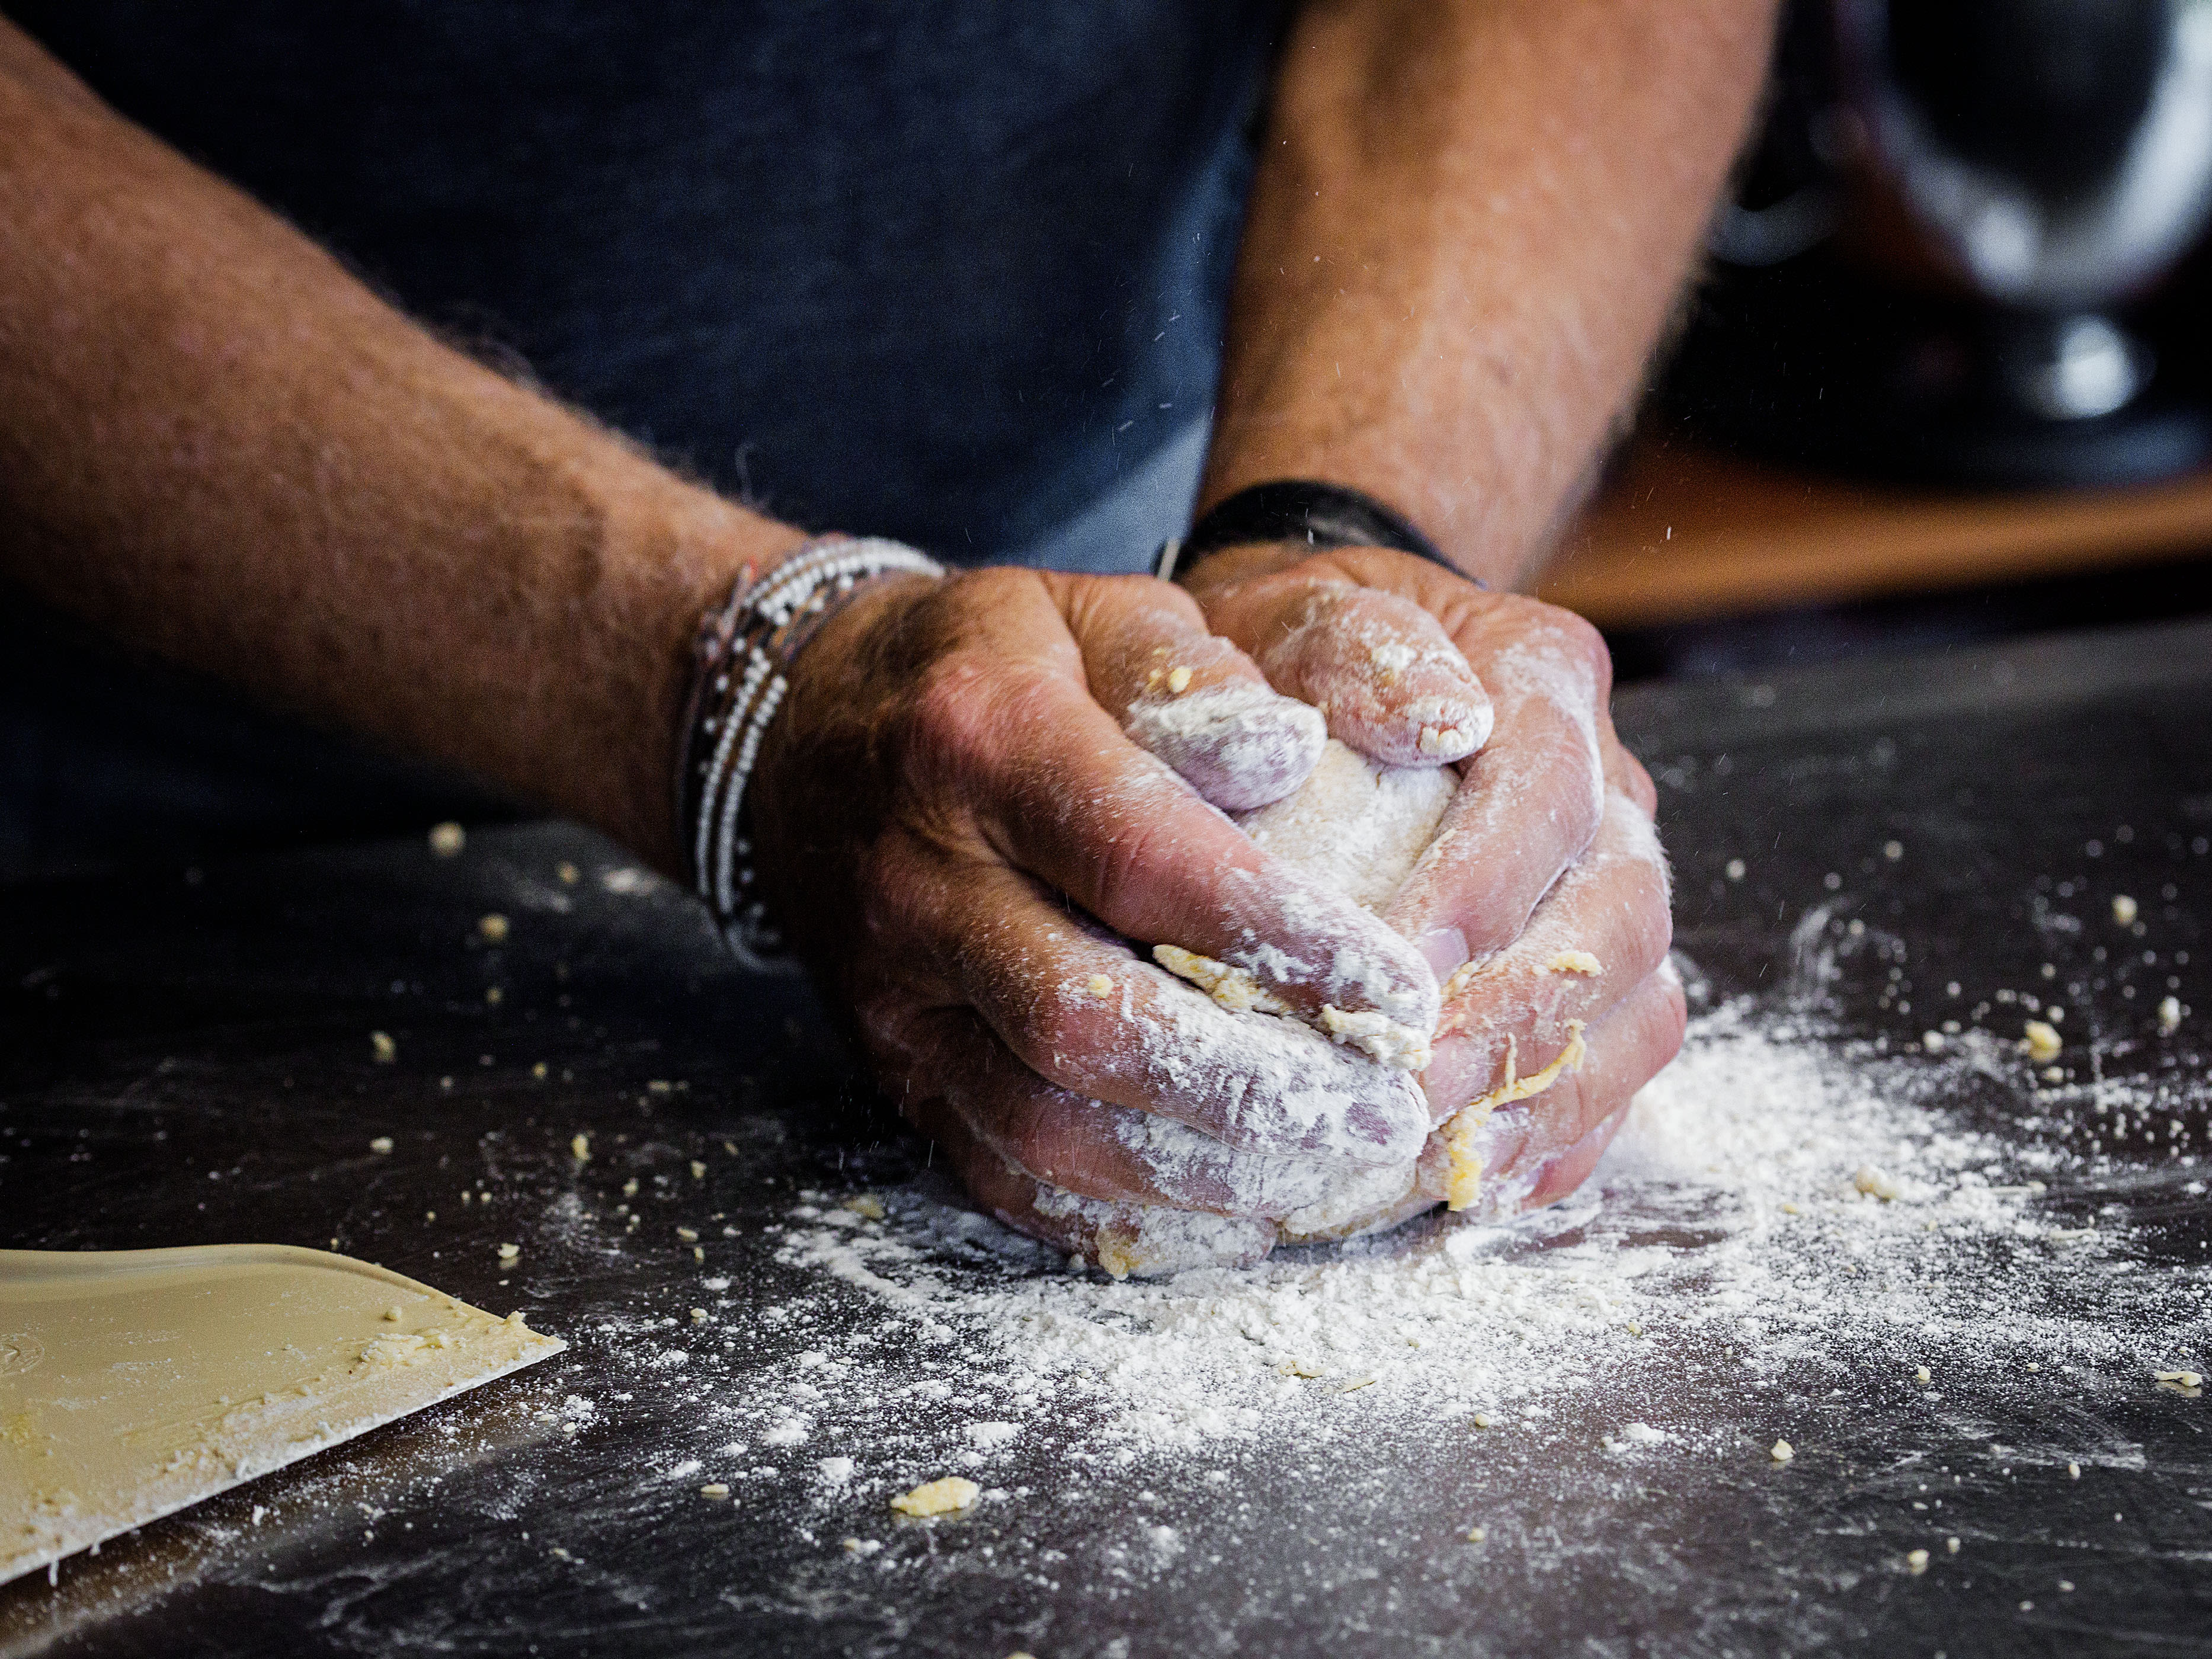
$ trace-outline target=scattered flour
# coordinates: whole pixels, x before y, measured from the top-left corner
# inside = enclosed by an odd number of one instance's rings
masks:
[[[1749,1376],[1831,1360],[1844,1348],[1975,1368],[2009,1364],[2020,1358],[2105,1359],[2132,1343],[2177,1352],[2176,1333],[2206,1323],[2194,1291],[2126,1272],[2123,1236],[2052,1227],[2014,1150],[1928,1103],[1973,1063],[1849,1056],[1821,1033],[1738,1006],[1701,1017],[1680,1059],[1649,1087],[1591,1185],[1567,1204],[1502,1227],[1431,1218],[1391,1237],[1341,1247],[1283,1249],[1251,1268],[1200,1268],[1149,1284],[1070,1272],[1047,1251],[923,1188],[890,1194],[884,1224],[794,1229],[779,1259],[817,1279],[804,1298],[855,1290],[936,1346],[955,1395],[988,1394],[1006,1421],[1089,1422],[1095,1443],[1133,1458],[1224,1442],[1294,1439],[1320,1421],[1531,1422],[1564,1395],[1662,1382],[1674,1353],[1741,1347]],[[848,1448],[866,1444],[898,1418],[899,1395],[869,1388],[825,1401]],[[1655,1451],[1674,1431],[1638,1420],[1613,1434],[1608,1449]],[[1879,1196],[1860,1176],[1883,1170]]]

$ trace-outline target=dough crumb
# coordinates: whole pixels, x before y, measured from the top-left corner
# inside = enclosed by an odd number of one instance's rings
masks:
[[[1778,1464],[1788,1463],[1795,1457],[1794,1447],[1786,1439],[1778,1439],[1770,1449],[1770,1455],[1772,1462]]]
[[[1431,1040],[1426,1034],[1376,1011],[1349,1012],[1325,1004],[1321,1012],[1320,1028],[1335,1042],[1358,1048],[1377,1063],[1392,1069],[1415,1072],[1425,1070],[1432,1057]]]
[[[507,939],[510,930],[508,919],[500,913],[489,913],[480,917],[477,926],[479,933],[487,942],[498,943]]]
[[[2123,927],[2131,927],[2138,918],[2140,908],[2136,900],[2128,895],[2121,894],[2113,896],[2111,908],[2114,922]]]
[[[1467,1535],[1469,1542],[1483,1542],[1486,1537],[1486,1528],[1479,1525],[1470,1528]]]
[[[1946,1543],[1947,1553],[1953,1555],[1958,1554],[1961,1547],[1960,1539],[1954,1536],[1947,1539]]]
[[[2080,1480],[2080,1468],[2077,1462],[2069,1462],[2067,1466],[2068,1474],[2069,1480]]]
[[[588,1135],[580,1132],[573,1135],[570,1144],[571,1156],[580,1163],[589,1161],[592,1157]]]
[[[1124,1279],[1144,1265],[1144,1260],[1121,1238],[1102,1234],[1096,1245],[1098,1267],[1116,1281]]]
[[[886,1218],[887,1212],[880,1199],[872,1194],[862,1194],[846,1200],[844,1208],[869,1220],[881,1221]]]
[[[1178,665],[1170,671],[1166,678],[1166,684],[1170,695],[1179,696],[1188,690],[1192,679],[1191,670],[1186,666]]]
[[[1602,963],[1591,952],[1580,950],[1569,950],[1557,953],[1545,965],[1545,972],[1595,977],[1603,972]]]
[[[726,1499],[731,1496],[731,1488],[726,1483],[713,1482],[701,1486],[698,1492],[702,1498],[717,1501]]]
[[[1908,1571],[1914,1576],[1919,1576],[1924,1573],[1929,1562],[1929,1552],[1924,1548],[1916,1548],[1907,1553],[1906,1559]]]
[[[2023,1048],[2033,1063],[2039,1066],[2046,1065],[2056,1060],[2063,1048],[2063,1040],[2053,1025],[2040,1020],[2028,1020],[2024,1026]]]
[[[919,1486],[889,1500],[893,1510],[910,1516],[925,1517],[963,1510],[974,1504],[981,1490],[975,1482],[958,1476],[949,1476]]]
[[[447,821],[438,823],[428,831],[428,841],[431,851],[439,857],[450,858],[458,855],[465,847],[466,836],[463,826],[456,822]]]
[[[512,1261],[519,1258],[520,1249],[520,1244],[510,1243],[502,1243],[497,1246],[498,1259],[503,1262]]]
[[[1326,1004],[1321,1011],[1316,1027],[1338,1042],[1359,1048],[1378,1063],[1396,1070],[1425,1070],[1432,1056],[1430,1036],[1376,1011],[1349,1012]],[[1199,988],[1231,1012],[1292,1016],[1291,1006],[1263,987],[1250,972],[1172,945],[1154,945],[1152,957],[1161,967]]]
[[[1159,945],[1153,947],[1153,958],[1162,968],[1194,985],[1231,1011],[1289,1014],[1289,1006],[1261,986],[1250,972],[1173,945]]]
[[[703,1180],[707,1173],[708,1166],[702,1160],[693,1159],[690,1161],[689,1166],[693,1180]]]
[[[1854,1173],[1854,1186],[1858,1193],[1874,1197],[1884,1202],[1894,1201],[1899,1197],[1899,1190],[1892,1179],[1878,1168],[1871,1165],[1863,1165]]]
[[[1449,1211],[1458,1212],[1471,1206],[1478,1194],[1484,1166],[1476,1139],[1497,1107],[1531,1097],[1551,1086],[1563,1074],[1580,1069],[1588,1052],[1583,1036],[1585,1021],[1568,1021],[1568,1042],[1559,1056],[1541,1071],[1522,1079],[1516,1076],[1516,1043],[1509,1037],[1504,1082],[1488,1094],[1468,1103],[1446,1124],[1441,1133],[1450,1161],[1446,1201]]]
[[[2200,1373],[2189,1370],[2173,1370],[2156,1372],[2154,1380],[2161,1386],[2184,1392],[2194,1391],[2201,1388],[2204,1378]]]
[[[390,1135],[380,1135],[371,1139],[368,1146],[372,1152],[379,1154],[389,1154],[394,1150],[394,1140]]]
[[[387,1033],[379,1030],[369,1034],[373,1060],[377,1063],[390,1064],[397,1060],[397,1042]]]
[[[564,884],[573,885],[580,882],[580,873],[577,866],[568,860],[562,860],[556,866],[556,878]]]
[[[1103,974],[1094,974],[1087,981],[1086,988],[1092,996],[1102,999],[1109,997],[1112,994],[1115,988],[1114,980]]]
[[[1455,1213],[1471,1206],[1479,1194],[1486,1163],[1475,1142],[1478,1133],[1487,1122],[1491,1113],[1470,1109],[1456,1115],[1441,1132],[1449,1160],[1446,1200],[1448,1210]]]
[[[1924,1386],[1931,1382],[1932,1376],[1929,1367],[1923,1365],[1917,1368],[1914,1374],[1916,1382]]]
[[[2169,994],[2160,1001],[2156,1011],[2157,1026],[2160,1036],[2170,1036],[2177,1030],[2183,1019],[2183,1008],[2177,997]]]

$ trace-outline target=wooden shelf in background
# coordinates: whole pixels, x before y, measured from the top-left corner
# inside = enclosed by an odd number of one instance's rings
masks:
[[[2212,473],[2156,486],[2108,490],[1995,495],[1904,489],[1789,470],[1694,447],[1637,438],[1616,474],[1566,535],[1536,590],[1541,598],[1577,611],[1603,627],[1626,629],[2025,579],[2212,551]]]

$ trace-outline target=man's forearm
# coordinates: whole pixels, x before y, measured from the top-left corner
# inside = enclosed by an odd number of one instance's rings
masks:
[[[1239,260],[1216,433],[1200,505],[1269,477],[1317,477],[1367,489],[1412,514],[1469,572],[1504,586],[1527,569],[1631,400],[1692,261],[1709,210],[1741,140],[1766,64],[1774,0],[1692,0],[1657,7],[1636,0],[1317,0],[1301,12],[1285,50]]]
[[[409,750],[444,757],[599,825],[665,863],[674,845],[668,777],[693,626],[747,556],[772,556],[796,536],[684,482],[573,413],[498,376],[410,324],[281,220],[112,114],[3,20],[0,23],[0,571],[141,645]]]

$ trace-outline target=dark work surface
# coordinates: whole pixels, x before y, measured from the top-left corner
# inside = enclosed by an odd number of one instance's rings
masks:
[[[1292,1462],[1229,1449],[1162,1468],[1070,1463],[1080,1422],[1023,1443],[1017,1500],[950,1523],[889,1522],[878,1498],[829,1517],[783,1489],[708,1506],[665,1464],[702,1433],[699,1392],[637,1370],[635,1342],[607,1334],[641,1308],[679,1315],[706,1271],[731,1277],[737,1299],[695,1362],[729,1388],[820,1336],[744,1319],[793,1288],[772,1233],[809,1187],[902,1182],[927,1155],[877,1114],[804,990],[732,970],[690,907],[577,830],[531,824],[480,832],[450,861],[414,839],[0,888],[0,1245],[104,1249],[251,1239],[340,1247],[571,1339],[569,1353],[65,1564],[59,1577],[0,1589],[0,1654],[254,1653],[1175,1655],[1675,1653],[2212,1653],[2212,1404],[2119,1377],[1969,1377],[1940,1414],[1850,1353],[1783,1387],[1797,1461],[1783,1473],[1757,1457],[1620,1466],[1563,1430],[1533,1456],[1455,1431],[1323,1447]],[[2203,1014],[2166,1045],[2147,1036],[2170,967],[2182,1000],[2212,1015],[2204,897],[2212,873],[2212,627],[2129,632],[1761,680],[1638,688],[1621,700],[1621,728],[1656,773],[1677,877],[1678,943],[1719,996],[1803,994],[1808,918],[1909,941],[1914,1012],[1873,951],[1824,959],[1827,1042],[1863,1054],[1917,1044],[1939,984],[2031,985],[2047,957],[2084,986],[2069,1026],[2119,1085],[2167,1067],[2179,1101],[2173,1147],[2056,1176],[2033,1206],[2051,1224],[2129,1224],[2134,1275],[2196,1308],[2166,1335],[2200,1364],[2207,1356]],[[2090,957],[2092,940],[2038,929],[2057,883],[2140,894],[2157,975]],[[1959,1109],[2026,1151],[2065,1126],[1996,1073]],[[1917,1577],[1899,1565],[1931,1465],[1950,1472],[1942,1524],[1969,1548]],[[1668,1352],[1683,1419],[1729,1410],[1730,1352]],[[1169,1514],[1191,1547],[1172,1565],[1133,1575],[1118,1545],[1137,1510]],[[884,1539],[866,1569],[836,1547],[846,1530]],[[397,1038],[397,1064],[371,1062],[369,1030]],[[1477,1550],[1464,1537],[1471,1504],[1496,1535]],[[501,945],[475,927],[492,910],[513,921]],[[578,1127],[593,1134],[588,1166],[568,1156]],[[629,1177],[639,1231],[614,1209]]]
[[[1940,592],[1795,607],[1759,614],[1607,631],[1618,683],[1740,676],[1881,656],[1907,656],[2093,628],[2114,628],[2212,616],[2212,559],[2198,550],[2188,557]]]

